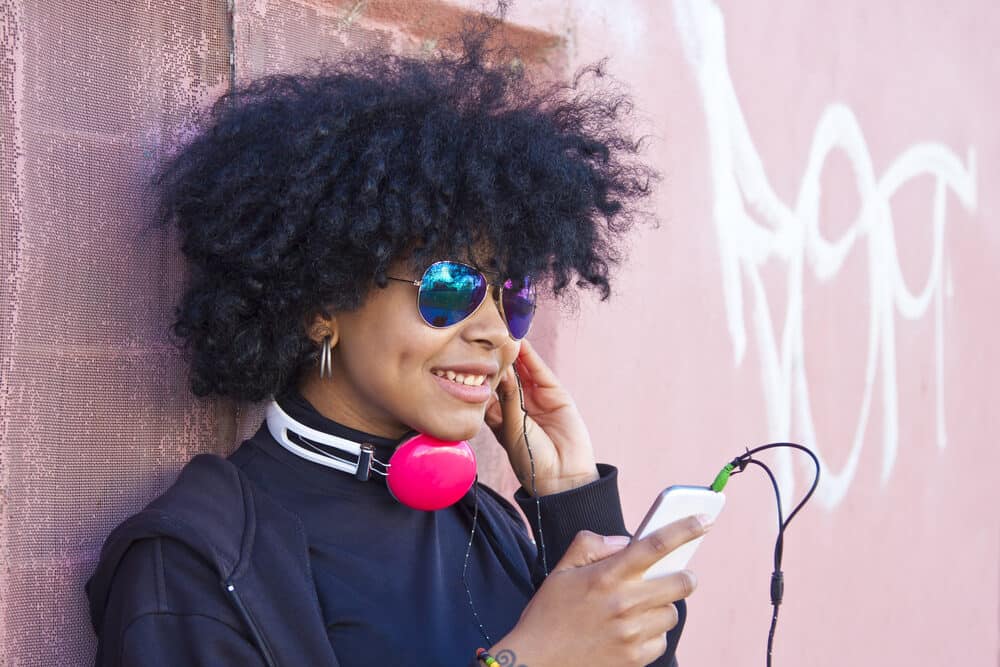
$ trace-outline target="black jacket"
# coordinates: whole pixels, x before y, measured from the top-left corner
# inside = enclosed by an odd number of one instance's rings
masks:
[[[298,517],[262,490],[241,468],[253,446],[279,447],[264,427],[227,460],[213,455],[198,455],[184,467],[174,485],[140,512],[122,523],[106,540],[97,569],[87,585],[92,622],[99,639],[97,666],[236,665],[250,667],[275,665],[333,667],[384,663],[358,655],[336,655],[319,601],[311,567],[308,538]],[[617,471],[611,466],[600,464],[601,479],[584,487],[542,498],[542,517],[549,567],[559,561],[577,530],[588,529],[601,534],[626,534],[617,492]],[[502,562],[514,589],[527,598],[541,581],[533,545],[515,508],[485,485],[479,485],[479,527]],[[686,615],[684,601],[679,602],[680,623],[668,634],[668,652],[654,664],[665,667],[676,663],[673,657]],[[534,517],[535,501],[521,490],[514,496],[528,517]],[[476,665],[471,646],[461,648],[462,662],[441,666]],[[468,607],[450,607],[440,612],[468,614]],[[433,664],[413,655],[409,664]],[[396,631],[420,633],[419,626]]]

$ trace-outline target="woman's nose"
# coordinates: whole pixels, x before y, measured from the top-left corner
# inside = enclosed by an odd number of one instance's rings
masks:
[[[471,339],[487,341],[494,347],[498,347],[507,343],[510,338],[506,322],[503,317],[500,299],[500,289],[495,286],[490,286],[490,291],[484,302],[471,318],[466,329],[466,336]]]

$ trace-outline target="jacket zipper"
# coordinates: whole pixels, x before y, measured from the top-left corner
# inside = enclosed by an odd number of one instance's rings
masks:
[[[222,584],[224,589],[232,598],[237,609],[244,619],[256,644],[260,649],[267,667],[277,667],[277,664],[272,655],[256,623],[237,592],[233,583],[229,581],[223,581]]]

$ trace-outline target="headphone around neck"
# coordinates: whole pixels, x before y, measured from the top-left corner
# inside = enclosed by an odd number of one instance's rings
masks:
[[[289,415],[275,400],[267,407],[266,420],[269,432],[280,445],[297,456],[315,463],[351,474],[360,481],[368,481],[372,472],[385,478],[390,492],[396,500],[413,509],[431,511],[442,509],[455,503],[468,492],[476,478],[476,458],[467,441],[446,441],[421,433],[400,444],[386,463],[375,458],[373,444],[360,443],[306,426]]]

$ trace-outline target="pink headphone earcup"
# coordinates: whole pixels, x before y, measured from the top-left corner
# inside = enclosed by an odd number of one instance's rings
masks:
[[[463,497],[471,487],[476,477],[476,459],[473,451],[466,441],[453,442],[440,440],[425,434],[419,434],[397,448],[390,460],[387,483],[392,495],[400,502],[415,509],[431,511],[450,506]]]

